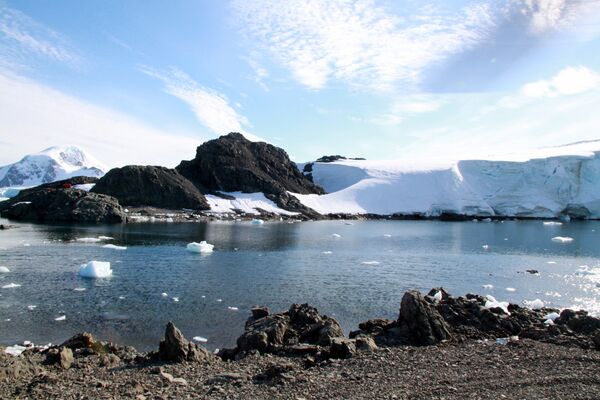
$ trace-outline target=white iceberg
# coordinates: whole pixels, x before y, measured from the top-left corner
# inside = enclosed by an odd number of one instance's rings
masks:
[[[107,240],[114,240],[114,238],[109,236],[98,236],[98,239],[106,241]]]
[[[95,243],[100,242],[103,240],[99,238],[89,237],[84,237],[82,238],[76,238],[77,243],[78,242],[87,243]]]
[[[506,291],[511,292],[515,292],[516,290],[517,289],[510,287],[505,288]]]
[[[11,283],[3,286],[2,285],[2,289],[6,289],[17,288],[21,286],[20,284]]]
[[[8,354],[12,356],[18,356],[25,351],[28,347],[16,344],[12,346],[7,346],[4,351],[7,355]]]
[[[543,301],[539,299],[535,299],[530,301],[525,299],[524,304],[527,308],[529,308],[533,310],[538,310],[544,307],[544,303]]]
[[[29,305],[27,306],[28,310],[33,310],[38,307],[35,305]]]
[[[377,261],[364,261],[362,262],[361,263],[361,264],[366,265],[378,265],[381,263]]]
[[[127,247],[115,245],[113,244],[107,244],[102,246],[104,248],[116,250],[127,250]]]
[[[250,222],[253,224],[264,224],[264,220],[258,219],[254,219]]]
[[[9,268],[8,268],[4,266],[0,266],[0,273],[8,273],[10,272]]]
[[[332,251],[323,251],[322,254],[332,254]]]
[[[544,220],[543,225],[548,226],[559,226],[564,224],[562,222],[554,221],[545,221]]]
[[[160,296],[164,297],[168,297],[168,293],[164,292],[160,294],[162,295]]]
[[[197,342],[204,343],[208,342],[208,339],[204,337],[200,336],[194,336],[192,339]]]
[[[553,237],[551,240],[558,243],[569,243],[573,241],[574,240],[572,237],[568,237],[556,236],[557,237]]]
[[[337,238],[341,238],[341,235],[336,233],[335,233],[331,235],[332,237]]]
[[[227,306],[228,310],[233,311],[237,311],[239,310],[238,307],[236,307],[228,306],[228,308]]]
[[[560,315],[558,313],[554,312],[552,313],[547,314],[542,318],[545,320],[549,320],[553,321],[560,317]]]
[[[179,298],[177,297],[172,297],[172,300],[175,302],[179,302]]]
[[[65,315],[61,315],[63,316],[60,316],[56,318],[55,317],[55,321],[62,321],[66,320],[66,316]]]
[[[200,243],[194,242],[190,243],[186,246],[186,250],[191,252],[198,253],[212,253],[213,251],[214,245],[210,244],[205,241],[201,241]]]
[[[482,245],[482,247],[484,250],[488,250],[489,249],[489,245],[485,244],[487,245]]]
[[[485,305],[484,303],[484,308],[488,309],[493,308],[499,308],[503,310],[507,315],[511,315],[508,309],[509,302],[500,302],[496,300],[497,299],[490,295],[487,295],[486,298],[487,299]]]
[[[495,287],[491,284],[485,284],[481,286],[483,287],[482,288],[486,289],[490,290],[488,289],[492,289]]]
[[[86,290],[86,288],[76,287],[78,288],[74,288],[73,290],[79,292],[87,291]]]
[[[80,266],[79,273],[80,276],[86,278],[104,278],[108,277],[112,275],[112,271],[110,267],[110,262],[96,261],[91,261],[87,263]]]

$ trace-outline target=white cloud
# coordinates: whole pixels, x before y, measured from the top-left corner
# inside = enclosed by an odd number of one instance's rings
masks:
[[[181,100],[188,105],[200,123],[217,135],[222,135],[231,132],[238,132],[244,134],[249,140],[258,141],[264,141],[264,140],[247,132],[244,128],[249,122],[246,117],[240,114],[230,105],[227,97],[223,94],[211,89],[203,87],[196,82],[184,72],[174,68],[165,72],[160,72],[147,67],[142,67],[141,71],[148,75],[158,79],[163,82],[165,92]]]
[[[0,57],[13,59],[13,63],[21,63],[26,58],[33,56],[40,56],[67,64],[76,65],[80,58],[68,49],[68,41],[58,33],[40,24],[21,12],[0,4]]]
[[[598,88],[600,87],[600,74],[582,65],[577,67],[566,67],[549,80],[542,80],[529,83],[523,86],[522,91],[523,95],[534,98],[549,97],[555,97],[563,95],[572,95],[581,93]]]
[[[433,7],[422,14],[393,15],[372,0],[290,0],[286,1],[270,0],[237,0],[232,4],[245,25],[244,29],[253,41],[257,41],[259,49],[265,50],[287,68],[298,82],[312,89],[322,89],[332,78],[355,86],[385,90],[393,88],[397,84],[416,83],[425,68],[446,57],[469,48],[482,40],[494,24],[488,5],[471,6],[456,13],[437,13]]]
[[[95,105],[38,83],[7,72],[0,69],[0,159],[0,165],[14,162],[26,154],[33,153],[54,145],[71,144],[82,146],[102,162],[112,167],[130,164],[154,164],[172,167],[178,164],[180,160],[193,158],[196,147],[204,140],[173,132],[166,132],[149,126],[127,115]]]

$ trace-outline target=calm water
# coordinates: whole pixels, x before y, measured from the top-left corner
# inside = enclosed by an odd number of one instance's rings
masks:
[[[579,306],[600,313],[600,222],[573,222],[558,226],[545,226],[539,221],[493,223],[414,221],[375,221],[346,223],[339,221],[321,222],[251,224],[247,222],[192,224],[139,224],[84,227],[19,224],[18,228],[0,232],[0,266],[7,266],[11,272],[0,274],[0,287],[14,282],[21,287],[0,289],[0,344],[9,344],[29,340],[37,343],[60,342],[76,332],[88,330],[102,338],[133,345],[144,350],[156,348],[167,320],[174,320],[187,337],[200,336],[208,338],[208,348],[231,346],[242,331],[250,306],[261,304],[279,312],[294,302],[308,302],[323,312],[336,317],[347,332],[364,320],[378,316],[396,318],[402,292],[412,288],[425,290],[442,285],[455,295],[472,292],[493,294],[497,299],[518,302],[539,298],[553,307]],[[113,272],[112,278],[91,280],[78,277],[79,265],[91,260],[111,261]],[[100,244],[77,243],[75,238],[113,236],[111,243],[129,247],[126,251],[103,249]],[[205,240],[215,245],[215,251],[210,256],[185,252],[187,242]],[[553,236],[570,236],[575,240],[567,245],[550,241]],[[524,273],[527,269],[539,269],[540,275]],[[492,284],[494,289],[482,289],[483,284]],[[67,320],[54,321],[64,314]]]

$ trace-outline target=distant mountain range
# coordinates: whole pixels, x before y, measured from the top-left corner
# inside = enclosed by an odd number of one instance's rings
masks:
[[[78,176],[101,177],[107,172],[108,168],[93,157],[80,147],[71,145],[65,146],[53,146],[38,153],[27,155],[19,161],[15,163],[0,167],[0,188],[20,186],[24,187],[33,186]]]

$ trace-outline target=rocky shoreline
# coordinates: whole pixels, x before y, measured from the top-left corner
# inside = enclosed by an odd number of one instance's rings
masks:
[[[406,292],[402,297],[397,320],[373,319],[359,324],[359,328],[346,337],[335,319],[321,314],[308,304],[294,304],[287,311],[273,314],[265,307],[254,307],[236,347],[212,353],[185,338],[172,322],[168,323],[157,351],[142,354],[131,348],[97,340],[89,333],[78,334],[60,345],[47,348],[29,347],[20,356],[0,355],[0,398],[134,398],[138,399],[203,398],[446,398],[545,398],[588,399],[600,397],[600,319],[589,316],[585,311],[559,310],[547,308],[530,309],[473,294],[455,298],[439,287],[424,295],[416,291]]]

